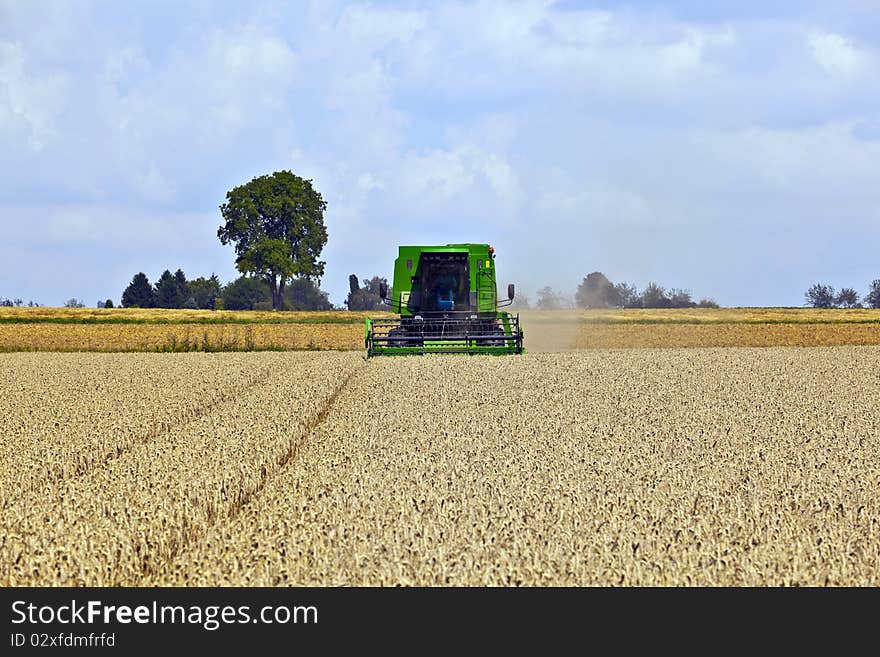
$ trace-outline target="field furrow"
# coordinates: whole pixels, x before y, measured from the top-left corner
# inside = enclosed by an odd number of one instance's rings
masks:
[[[215,355],[219,368],[240,368],[242,356],[266,364],[273,376],[261,385],[241,389],[233,400],[217,406],[213,411],[149,441],[132,445],[127,452],[80,477],[63,479],[8,504],[0,521],[0,585],[129,585],[138,583],[146,573],[154,572],[193,540],[199,538],[216,522],[228,521],[291,457],[299,441],[323,415],[332,396],[364,361],[357,354],[301,354]],[[67,407],[76,410],[76,402]]]
[[[372,360],[340,394],[323,423],[312,433],[295,461],[282,470],[230,523],[218,523],[151,576],[151,583],[196,585],[504,585],[673,584],[677,585],[880,584],[880,406],[880,349],[870,348],[604,351],[526,356],[521,358],[453,357]]]
[[[62,478],[80,475],[122,454],[136,445],[202,416],[216,406],[231,402],[241,391],[268,379],[275,361],[264,354],[248,356],[241,355],[76,354],[60,358],[45,354],[12,354],[1,357],[5,366],[0,373],[0,416],[5,418],[0,454],[0,510],[9,502]]]

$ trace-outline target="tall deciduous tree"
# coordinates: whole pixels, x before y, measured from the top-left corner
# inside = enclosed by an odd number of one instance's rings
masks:
[[[550,286],[546,286],[537,292],[538,300],[537,298],[536,307],[542,310],[554,310],[562,307],[562,300],[559,294]]]
[[[619,283],[615,285],[615,296],[617,300],[617,306],[624,308],[641,308],[641,297],[638,292],[637,288],[633,285],[625,283]]]
[[[646,286],[641,295],[642,307],[647,308],[667,308],[671,306],[671,302],[666,293],[666,289],[652,281]]]
[[[287,170],[255,178],[249,182],[234,188],[226,194],[226,202],[219,207],[225,223],[218,230],[218,237],[222,244],[235,244],[236,266],[240,272],[253,274],[266,281],[271,293],[273,308],[281,310],[285,286],[294,278],[318,279],[323,275],[325,263],[318,259],[327,241],[327,233],[323,217],[326,204],[319,192],[313,188],[311,180],[306,180]]]
[[[836,303],[839,307],[848,309],[861,307],[859,300],[859,295],[857,291],[852,288],[845,287],[840,289],[836,297]]]
[[[809,288],[805,294],[805,298],[806,304],[816,308],[833,308],[836,304],[836,298],[833,286],[822,284],[815,284]]]
[[[583,308],[604,308],[617,305],[616,292],[615,287],[607,277],[601,272],[592,272],[586,276],[578,287],[575,296],[576,306]]]
[[[688,308],[695,307],[696,303],[692,299],[691,291],[684,289],[672,288],[668,294],[669,301],[672,308]]]

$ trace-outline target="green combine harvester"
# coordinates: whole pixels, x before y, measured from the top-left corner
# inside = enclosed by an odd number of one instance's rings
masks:
[[[498,301],[493,248],[487,244],[453,244],[442,246],[401,246],[395,263],[391,299],[386,285],[380,285],[380,297],[400,318],[367,318],[365,337],[367,356],[439,353],[493,354],[518,354],[523,352],[523,333],[518,315],[497,310],[512,303],[515,291],[513,284],[508,285],[507,300]]]

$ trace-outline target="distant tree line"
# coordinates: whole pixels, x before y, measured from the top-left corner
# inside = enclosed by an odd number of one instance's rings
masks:
[[[573,299],[559,293],[549,286],[538,290],[535,307],[543,310],[569,307],[586,308],[718,308],[718,304],[713,300],[704,298],[694,302],[690,290],[675,288],[667,289],[652,281],[640,292],[633,284],[621,283],[614,284],[602,272],[592,272],[585,277],[579,285]],[[518,308],[529,307],[528,300],[523,298],[514,304]]]
[[[880,308],[880,279],[876,279],[871,282],[869,289],[862,302],[858,293],[854,288],[845,287],[836,292],[833,286],[825,284],[818,283],[810,287],[805,294],[805,304],[814,308]]]
[[[42,305],[31,300],[26,303],[20,298],[11,299],[4,297],[0,297],[0,307],[20,307],[24,306],[29,307],[39,307]]]
[[[179,269],[174,274],[165,269],[155,284],[151,284],[147,276],[142,272],[137,273],[122,294],[122,307],[160,308],[254,310],[272,310],[279,302],[282,310],[333,310],[328,293],[321,290],[317,282],[306,278],[293,279],[283,290],[280,302],[277,296],[273,299],[273,294],[269,284],[264,278],[243,275],[223,286],[215,273],[207,278],[201,276],[189,281],[183,271]]]

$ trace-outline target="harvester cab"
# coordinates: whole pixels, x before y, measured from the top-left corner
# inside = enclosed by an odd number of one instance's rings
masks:
[[[523,352],[523,334],[518,315],[499,310],[513,302],[515,291],[513,284],[508,285],[507,299],[498,301],[493,248],[486,244],[454,244],[442,246],[401,246],[395,264],[391,290],[380,284],[380,296],[399,318],[366,318],[365,339],[368,357],[376,355],[398,355],[431,353],[516,354]]]

